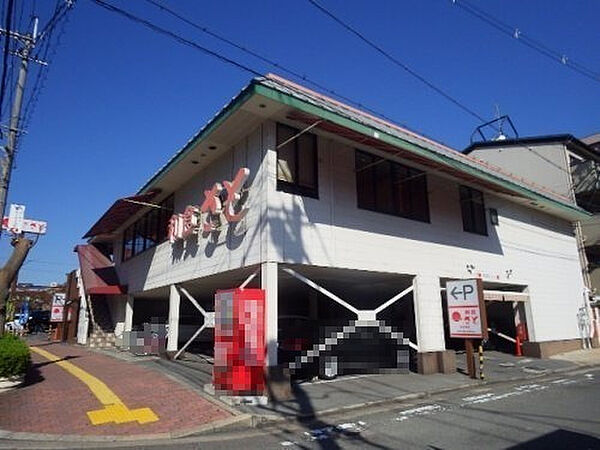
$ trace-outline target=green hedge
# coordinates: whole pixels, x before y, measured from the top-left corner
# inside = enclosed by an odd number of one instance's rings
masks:
[[[25,373],[30,363],[30,352],[28,346],[20,339],[12,335],[6,334],[0,338],[0,378],[5,377],[9,377],[21,375]]]

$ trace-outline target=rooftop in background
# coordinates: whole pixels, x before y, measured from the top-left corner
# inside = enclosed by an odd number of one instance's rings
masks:
[[[523,146],[554,143],[562,143],[575,146],[600,158],[600,147],[591,144],[600,141],[600,134],[596,134],[583,139],[579,139],[570,134],[555,134],[553,135],[530,136],[514,139],[494,140],[478,142],[470,145],[462,152],[469,155],[473,150],[483,148],[491,148],[515,146]],[[594,136],[597,140],[593,141]]]
[[[581,139],[581,141],[593,148],[600,153],[600,133],[596,133],[591,135],[590,135]]]
[[[38,285],[31,283],[17,283],[17,291],[38,291],[55,290],[59,291],[64,289],[64,285],[56,283],[52,283],[49,285]]]

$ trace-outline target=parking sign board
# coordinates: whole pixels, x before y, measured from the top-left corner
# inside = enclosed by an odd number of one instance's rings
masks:
[[[485,308],[483,303],[481,281],[477,279],[470,279],[468,280],[448,281],[446,284],[446,293],[450,333],[450,337],[457,338],[483,338],[487,337],[487,324],[485,318]]]
[[[50,322],[62,322],[64,318],[64,313],[65,301],[66,295],[62,293],[56,293],[53,297],[51,313]]]

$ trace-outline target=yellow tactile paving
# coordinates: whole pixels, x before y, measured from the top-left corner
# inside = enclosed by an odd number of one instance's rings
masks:
[[[88,417],[93,425],[99,425],[113,422],[118,424],[136,421],[141,424],[158,421],[158,416],[149,408],[129,409],[113,391],[103,382],[94,376],[69,362],[61,360],[61,358],[47,351],[37,347],[31,347],[31,350],[49,360],[54,362],[88,386],[88,387],[104,407],[103,409],[91,411],[87,412]]]

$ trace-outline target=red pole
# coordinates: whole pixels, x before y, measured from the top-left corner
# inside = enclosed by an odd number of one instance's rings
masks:
[[[515,342],[516,348],[516,356],[522,356],[521,346],[521,342],[519,334],[517,334],[516,339],[516,344]]]

